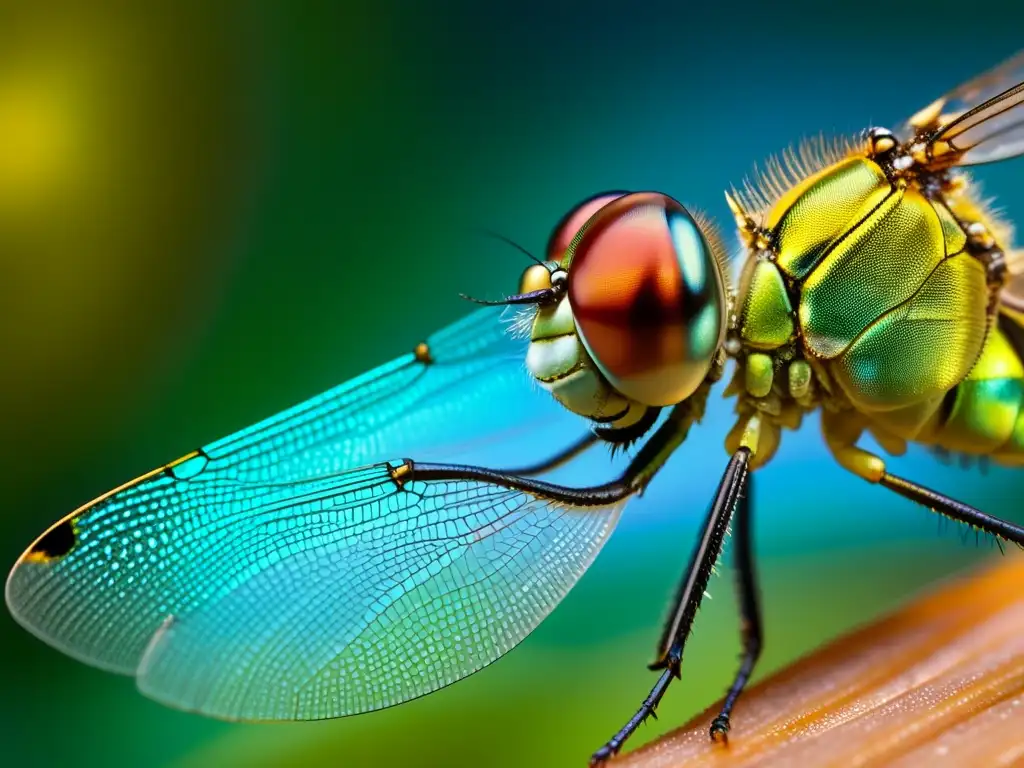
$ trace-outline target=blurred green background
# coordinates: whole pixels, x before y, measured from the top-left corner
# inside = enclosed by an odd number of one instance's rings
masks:
[[[950,87],[1015,52],[1024,15],[1020,3],[941,2],[927,4],[799,3],[662,4],[298,3],[0,4],[0,484],[0,562],[9,563],[53,520],[114,485],[408,350],[415,341],[468,311],[458,292],[492,296],[515,286],[524,257],[468,233],[473,226],[489,227],[540,251],[551,225],[577,200],[603,188],[659,189],[729,224],[722,191],[767,155],[805,136],[895,123]],[[642,502],[631,506],[602,556],[557,612],[514,653],[467,681],[395,709],[340,721],[279,726],[229,725],[165,709],[137,695],[130,681],[81,666],[36,641],[0,611],[0,741],[8,765],[579,765],[633,710],[654,680],[644,667],[724,457],[721,447],[730,407],[716,398],[705,422]],[[787,439],[773,465],[759,475],[757,526],[768,643],[760,675],[897,604],[929,583],[992,556],[924,512],[842,473],[825,455],[814,421]],[[673,727],[720,696],[732,676],[738,645],[730,567],[723,568],[701,612],[683,675],[637,744]],[[894,467],[1000,515],[1021,519],[1019,474],[950,468],[915,450]],[[978,173],[1011,216],[1024,217],[1020,160]]]

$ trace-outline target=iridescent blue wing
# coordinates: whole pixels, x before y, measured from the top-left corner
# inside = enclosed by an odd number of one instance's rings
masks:
[[[534,384],[524,369],[528,341],[515,329],[516,314],[506,318],[507,308],[483,308],[429,338],[423,350],[429,357],[421,361],[413,352],[240,432],[206,446],[192,465],[175,468],[178,475],[202,468],[204,479],[255,482],[300,480],[355,467],[397,455],[415,455],[421,460],[446,460],[479,455],[482,446],[495,445],[503,432],[543,425],[580,430],[586,427]]]
[[[136,675],[141,690],[167,703],[225,718],[298,719],[330,717],[379,708],[432,691],[479,669],[515,645],[559,602],[596,554],[618,518],[619,507],[577,508],[483,482],[412,481],[399,485],[390,472],[405,457],[439,459],[465,455],[517,464],[574,441],[582,425],[530,382],[523,368],[522,343],[509,337],[492,310],[484,310],[430,340],[432,363],[408,356],[114,491],[58,523],[22,556],[7,582],[7,601],[15,617],[35,634],[76,658],[113,671]],[[535,445],[560,430],[562,444]]]
[[[334,483],[315,483],[284,503],[270,503],[232,532],[232,556],[215,558],[212,573],[198,572],[195,580],[230,584],[172,619],[153,637],[137,671],[140,689],[165,703],[223,717],[254,719],[312,719],[333,717],[381,708],[423,695],[477,671],[515,646],[555,607],[590,563],[617,520],[619,508],[575,509],[482,483],[414,482],[398,491],[385,465],[348,472]]]

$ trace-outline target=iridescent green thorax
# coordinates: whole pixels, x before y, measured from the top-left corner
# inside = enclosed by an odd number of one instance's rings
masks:
[[[757,350],[775,350],[790,342],[795,334],[794,314],[783,275],[775,262],[767,258],[755,258],[748,259],[742,275],[739,289],[742,300],[738,315],[738,331],[745,345]]]
[[[771,248],[780,267],[787,275],[796,280],[804,279],[831,248],[883,201],[892,190],[888,179],[878,165],[865,158],[847,158],[826,167],[795,185],[772,206],[764,222]]]
[[[855,154],[831,163],[795,183],[763,211],[759,225],[731,200],[750,252],[741,276],[730,349],[740,366],[729,392],[738,394],[741,421],[756,413],[775,430],[798,423],[801,413],[820,407],[851,415],[827,420],[846,435],[837,444],[851,444],[866,426],[875,430],[896,450],[904,439],[937,442],[951,449],[979,453],[1024,450],[1013,443],[1018,433],[1024,440],[1024,421],[1018,424],[1022,376],[1006,372],[1013,362],[1020,367],[1019,352],[998,334],[991,334],[995,277],[973,248],[967,230],[978,207],[963,198],[947,199],[930,185],[927,192],[918,179],[896,174],[868,156]],[[1005,375],[985,374],[989,360],[998,361]]]
[[[987,327],[987,282],[983,264],[964,253],[966,234],[942,203],[927,199],[917,187],[903,179],[891,180],[873,160],[857,156],[819,171],[782,198],[767,218],[776,224],[769,237],[779,263],[799,289],[799,322],[803,351],[828,373],[844,394],[860,411],[884,411],[907,407],[945,392],[965,376],[979,355]]]

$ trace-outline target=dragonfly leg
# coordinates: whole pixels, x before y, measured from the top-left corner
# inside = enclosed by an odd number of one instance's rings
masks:
[[[1005,520],[987,514],[971,506],[908,480],[885,472],[879,481],[880,485],[947,517],[969,525],[1000,538],[1011,542],[1020,547],[1024,547],[1024,528]]]
[[[702,414],[708,391],[713,382],[710,378],[698,392],[673,408],[665,422],[661,424],[642,446],[628,466],[618,478],[605,484],[587,487],[572,488],[527,476],[541,473],[566,460],[590,446],[590,436],[585,437],[555,457],[525,470],[502,471],[467,465],[420,463],[407,458],[398,466],[389,466],[393,479],[400,488],[414,479],[431,480],[462,480],[484,482],[507,488],[524,491],[533,495],[582,507],[607,505],[619,502],[642,491],[675,450],[685,439],[692,425],[697,422]]]
[[[592,446],[599,442],[600,438],[592,432],[589,432],[566,448],[554,455],[535,464],[520,468],[501,471],[505,474],[527,477],[539,475],[555,469],[563,465],[582,453]]]
[[[734,509],[748,482],[750,450],[743,446],[734,454],[725,471],[706,519],[702,533],[679,588],[675,603],[675,608],[662,636],[660,660],[651,668],[664,670],[636,713],[591,759],[591,765],[598,765],[618,753],[624,743],[647,718],[653,715],[673,678],[679,678],[684,646],[710,578],[714,566],[720,554]]]
[[[747,492],[739,497],[735,514],[734,549],[736,561],[736,574],[741,624],[741,635],[743,650],[739,669],[727,693],[719,714],[711,723],[710,734],[715,741],[725,741],[730,728],[730,716],[737,700],[746,686],[762,650],[762,626],[752,538],[751,499],[753,492],[753,477],[747,479]]]
[[[1024,548],[1024,528],[996,517],[987,514],[971,506],[906,479],[899,477],[888,472],[884,461],[879,457],[853,445],[860,434],[860,427],[853,421],[842,422],[841,417],[825,412],[821,418],[826,441],[838,463],[849,471],[870,482],[878,484],[902,496],[945,516],[973,527]]]

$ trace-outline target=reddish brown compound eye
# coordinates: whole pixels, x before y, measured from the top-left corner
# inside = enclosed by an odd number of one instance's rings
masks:
[[[627,194],[623,191],[610,191],[596,194],[584,200],[569,211],[558,223],[554,228],[547,244],[546,256],[549,261],[561,262],[573,240],[586,223],[603,207],[609,203]]]
[[[711,246],[699,226],[681,204],[661,193],[647,192],[625,195],[599,208],[568,258],[568,294],[579,336],[601,372],[620,393],[638,402],[653,406],[673,405],[691,396],[706,376],[724,337],[726,305],[724,278]]]

